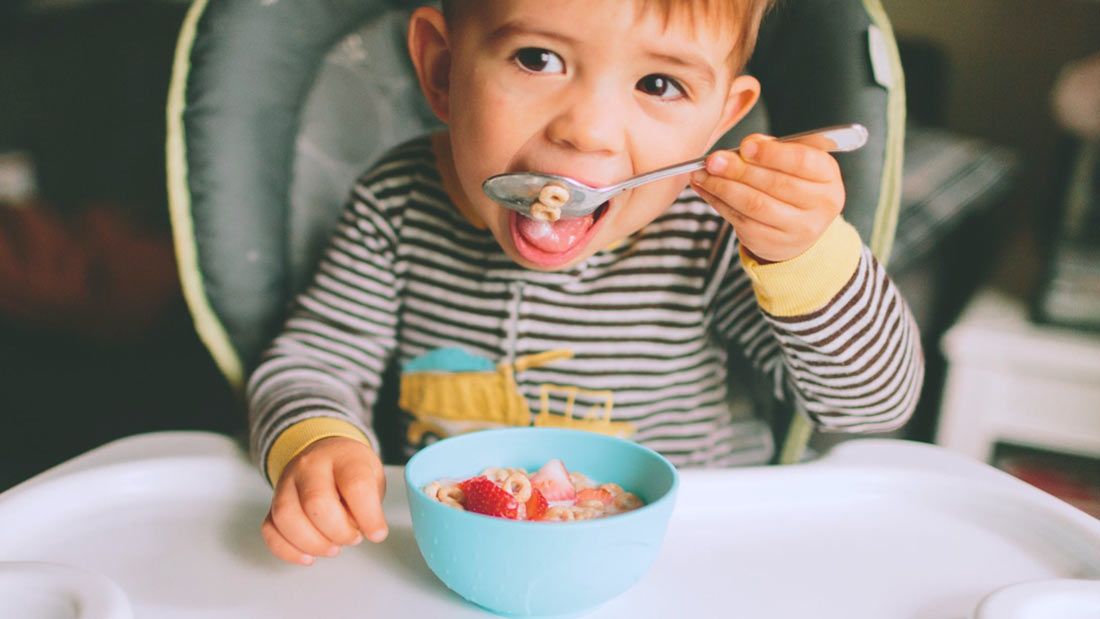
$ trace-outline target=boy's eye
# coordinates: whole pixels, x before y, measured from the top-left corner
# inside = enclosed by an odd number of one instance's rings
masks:
[[[636,86],[643,93],[663,99],[677,99],[685,96],[684,90],[676,80],[667,76],[658,74],[650,74],[639,80]]]
[[[555,53],[545,49],[539,48],[522,48],[515,55],[515,61],[525,70],[536,73],[564,73],[564,63],[560,56]]]

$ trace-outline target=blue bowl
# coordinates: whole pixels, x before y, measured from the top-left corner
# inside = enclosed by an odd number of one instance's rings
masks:
[[[465,599],[496,613],[517,616],[553,616],[577,614],[605,602],[630,588],[648,569],[658,553],[675,501],[679,475],[671,463],[654,451],[628,441],[586,431],[540,428],[517,428],[470,433],[442,440],[418,452],[406,465],[405,480],[415,539],[427,564],[442,582]],[[438,479],[464,479],[492,466],[521,467],[534,471],[553,458],[561,459],[569,470],[580,472],[601,483],[614,482],[640,496],[647,505],[634,511],[595,520],[568,522],[526,522],[495,518],[453,509],[425,496],[421,488]]]

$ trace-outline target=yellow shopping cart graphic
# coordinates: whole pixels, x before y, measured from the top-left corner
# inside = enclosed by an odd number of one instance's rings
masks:
[[[573,357],[572,350],[556,350],[518,358],[514,363],[499,363],[493,371],[407,371],[402,374],[399,406],[413,417],[406,436],[410,444],[421,445],[452,435],[496,427],[529,426],[570,428],[628,437],[634,433],[630,423],[611,421],[613,395],[611,391],[586,390],[575,387],[543,384],[540,388],[540,410],[534,421],[526,399],[519,390],[515,378],[516,373]],[[550,413],[550,394],[565,394],[566,410],[564,415]],[[599,400],[583,416],[574,415],[577,396]]]

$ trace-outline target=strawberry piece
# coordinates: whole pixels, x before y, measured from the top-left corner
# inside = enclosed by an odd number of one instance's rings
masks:
[[[532,489],[532,493],[526,504],[526,520],[541,520],[544,516],[549,507],[547,500],[538,489]]]
[[[573,501],[576,497],[576,491],[569,477],[568,472],[561,460],[555,459],[549,461],[537,472],[530,478],[533,488],[539,490],[548,502],[566,502]]]
[[[591,500],[597,500],[601,502],[605,505],[611,504],[615,497],[607,490],[603,488],[587,488],[577,493],[575,501],[579,504]]]
[[[512,519],[518,519],[519,502],[509,493],[484,476],[480,476],[463,481],[459,485],[465,495],[465,510],[472,512],[497,517]]]

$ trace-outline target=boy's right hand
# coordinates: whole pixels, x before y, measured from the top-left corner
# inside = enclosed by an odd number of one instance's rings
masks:
[[[317,441],[291,460],[277,482],[271,508],[262,526],[263,539],[275,556],[292,563],[311,565],[317,556],[336,556],[341,546],[356,545],[365,537],[374,542],[381,542],[389,534],[381,506],[385,490],[385,480],[381,461],[370,446],[349,438],[333,437]]]

